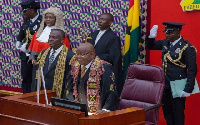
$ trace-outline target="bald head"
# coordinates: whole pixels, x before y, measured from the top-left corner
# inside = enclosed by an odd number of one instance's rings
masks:
[[[86,65],[92,61],[95,57],[95,51],[94,46],[90,43],[83,43],[77,48],[76,53],[76,57],[78,61],[81,65]]]
[[[77,49],[81,50],[79,49],[84,50],[86,51],[84,52],[94,52],[95,51],[94,46],[90,43],[84,43],[80,44],[80,46],[76,49],[79,50]]]

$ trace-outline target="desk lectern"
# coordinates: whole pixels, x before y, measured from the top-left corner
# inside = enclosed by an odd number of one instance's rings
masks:
[[[111,112],[98,115],[89,116],[85,117],[85,113],[83,112],[67,109],[53,106],[45,105],[45,98],[44,91],[40,91],[40,103],[37,103],[36,92],[19,95],[3,97],[0,98],[0,125],[144,125],[145,123],[145,113],[144,109],[134,107],[121,110],[113,111]],[[55,97],[56,96],[55,92],[48,90],[47,92],[48,98],[50,101],[50,97],[54,96]]]

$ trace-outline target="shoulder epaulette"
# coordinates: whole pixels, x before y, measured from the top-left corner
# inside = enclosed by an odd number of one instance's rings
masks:
[[[196,47],[191,44],[188,40],[183,41],[185,42],[190,46],[188,47],[194,48],[196,52],[197,52],[197,51]]]

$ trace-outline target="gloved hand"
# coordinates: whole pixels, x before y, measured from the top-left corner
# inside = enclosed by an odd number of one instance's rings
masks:
[[[155,38],[157,35],[158,25],[154,25],[151,29],[150,31],[150,35],[147,37],[151,38]]]
[[[180,94],[180,98],[183,97],[188,97],[192,94],[182,91],[181,96]]]
[[[26,43],[24,43],[21,47],[20,49],[19,47],[20,51],[21,51],[25,53],[26,53]]]
[[[17,41],[16,44],[16,48],[19,49],[21,48],[21,44],[23,44],[19,41]]]
[[[30,56],[30,54],[28,53],[26,53],[26,56]]]

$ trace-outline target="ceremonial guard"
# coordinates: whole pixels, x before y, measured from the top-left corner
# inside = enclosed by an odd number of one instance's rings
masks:
[[[27,49],[29,46],[33,35],[39,28],[42,18],[42,17],[37,11],[37,9],[40,9],[40,4],[39,2],[35,2],[35,0],[27,0],[24,2],[20,3],[21,7],[22,7],[22,11],[24,19],[23,25],[21,26],[19,34],[17,37],[16,48],[20,50],[21,66],[22,85],[23,93],[26,93],[31,92],[32,73],[32,65],[30,61],[29,63],[29,54],[27,53]]]
[[[185,103],[186,97],[190,96],[194,88],[196,74],[197,74],[196,54],[196,50],[195,47],[191,45],[192,44],[188,41],[183,39],[183,38],[180,34],[182,27],[184,24],[183,23],[171,22],[163,22],[163,25],[165,25],[165,30],[163,31],[166,35],[166,39],[162,40],[155,41],[155,37],[157,36],[157,32],[158,26],[154,25],[150,32],[150,34],[146,40],[146,47],[152,50],[162,50],[162,66],[165,72],[165,87],[162,100],[163,106],[163,111],[165,119],[167,123],[167,125],[184,125],[184,120],[185,116],[184,115]],[[181,93],[179,97],[174,97],[173,98],[171,89],[170,82],[179,80],[183,80],[181,79],[187,79],[184,88]],[[183,84],[185,83],[180,83]]]

